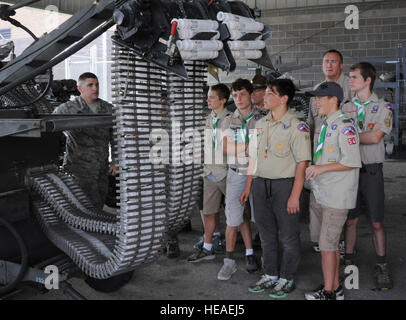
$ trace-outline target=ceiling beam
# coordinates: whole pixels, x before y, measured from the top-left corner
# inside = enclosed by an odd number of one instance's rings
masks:
[[[70,0],[68,1],[64,0],[43,0],[38,2],[31,5],[29,6],[34,8],[45,9],[48,5],[53,5],[57,7],[59,12],[69,14],[73,14],[80,10],[80,8],[81,8],[90,3],[94,2],[94,0]],[[4,1],[0,1],[2,2],[11,4],[15,4],[21,1],[17,0],[6,0]]]

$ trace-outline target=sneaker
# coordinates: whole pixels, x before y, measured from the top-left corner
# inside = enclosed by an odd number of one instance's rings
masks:
[[[214,251],[216,253],[224,253],[224,248],[222,239],[221,235],[215,235],[217,236],[213,236],[212,242]]]
[[[201,249],[203,248],[204,240],[204,235],[200,237],[197,243],[195,243],[193,247],[196,249]]]
[[[166,246],[166,252],[167,258],[172,259],[179,257],[180,253],[179,245],[178,240],[168,240]]]
[[[272,298],[276,298],[278,299],[287,297],[289,293],[293,291],[295,289],[295,285],[294,280],[288,280],[283,278],[279,278],[279,279],[275,286],[271,290],[269,296]]]
[[[277,283],[277,280],[272,280],[270,276],[265,274],[264,276],[263,274],[259,281],[255,283],[255,284],[248,287],[248,291],[254,293],[259,293],[265,291],[266,289],[270,289],[274,288]]]
[[[258,270],[258,265],[257,263],[254,255],[249,255],[247,256],[246,257],[246,268],[247,272],[252,273]]]
[[[225,258],[224,259],[224,263],[218,274],[217,278],[220,280],[229,280],[233,274],[237,271],[237,265],[235,261],[236,260]]]
[[[391,289],[393,286],[386,263],[382,264],[376,264],[375,269],[376,284],[376,288],[384,291],[387,290]]]
[[[211,260],[215,259],[215,255],[213,251],[214,250],[209,251],[204,248],[197,250],[192,254],[188,257],[187,261],[190,262],[198,262],[204,260]]]
[[[324,290],[324,285],[321,285],[318,289],[318,290],[305,293],[305,299],[308,300],[336,300],[336,295],[335,293],[336,291],[329,293]]]
[[[306,301],[307,300],[325,300],[323,299],[316,299],[316,297],[321,293],[319,292],[324,291],[324,284],[322,284],[319,286],[314,290],[305,294]],[[335,300],[344,300],[344,290],[341,284],[334,292],[335,296]]]

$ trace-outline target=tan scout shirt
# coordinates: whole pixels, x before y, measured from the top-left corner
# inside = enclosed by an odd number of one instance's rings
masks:
[[[359,168],[361,167],[361,163],[359,147],[359,139],[357,131],[351,120],[343,115],[342,111],[339,110],[326,119],[328,125],[321,155],[314,164],[319,165],[334,163],[339,163],[345,166],[355,168],[350,170],[327,172],[317,176],[315,180],[322,196],[318,201],[320,204],[331,208],[342,209],[350,209],[355,208],[358,188]]]
[[[309,126],[314,126],[314,137],[315,149],[317,145],[318,138],[322,124],[322,117],[320,116],[316,107],[315,98],[311,97],[309,104],[309,111],[307,121],[306,121]],[[354,94],[351,91],[349,81],[349,77],[342,73],[337,82],[341,86],[343,90],[344,96],[343,100],[340,105],[341,107],[347,102],[351,100]],[[315,86],[313,90],[315,90],[323,83],[328,82],[325,80]]]
[[[379,123],[383,126],[379,129],[388,135],[391,133],[393,121],[393,113],[390,104],[382,99],[379,99],[375,93],[370,96],[371,103],[365,107],[365,124],[363,124],[363,132],[367,132],[373,130],[374,126]],[[363,164],[383,163],[385,158],[385,148],[383,138],[376,144],[360,144],[361,159]],[[347,115],[353,119],[355,124],[358,120],[358,107],[352,102],[358,97],[354,97],[351,102],[344,105],[343,110]]]
[[[224,109],[219,116],[219,121],[216,130],[216,138],[217,144],[214,148],[213,143],[213,119],[216,115],[213,111],[207,116],[205,126],[205,150],[204,148],[205,161],[203,171],[203,178],[211,174],[215,177],[217,181],[223,180],[227,175],[228,166],[227,165],[226,158],[223,153],[222,146],[222,142],[221,125],[225,118],[231,114],[227,109]]]
[[[223,137],[233,137],[235,143],[244,143],[243,134],[241,128],[242,123],[240,119],[239,120],[240,114],[237,108],[234,113],[224,119],[221,126],[223,133]],[[238,169],[240,174],[246,174],[248,166],[249,158],[247,157],[235,157],[231,155],[228,155],[227,162],[230,168]],[[258,109],[257,110],[254,106],[253,111],[254,115],[247,123],[247,129],[251,136],[252,132],[255,127],[255,123],[262,117]]]
[[[296,169],[298,163],[304,161],[311,161],[311,149],[309,128],[304,122],[300,122],[292,112],[288,111],[279,121],[273,121],[271,112],[265,117],[259,120],[256,124],[256,128],[258,136],[257,160],[257,169],[254,176],[271,179],[278,179],[295,177]]]

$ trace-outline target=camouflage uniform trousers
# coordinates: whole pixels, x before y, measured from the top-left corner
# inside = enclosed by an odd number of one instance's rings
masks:
[[[108,172],[106,167],[106,170],[101,170],[98,172],[94,172],[88,171],[85,175],[83,170],[78,170],[72,169],[66,170],[73,175],[75,180],[77,183],[88,197],[92,203],[96,208],[101,210],[103,208],[108,191]]]

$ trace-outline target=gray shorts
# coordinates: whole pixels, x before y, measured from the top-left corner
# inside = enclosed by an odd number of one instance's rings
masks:
[[[226,222],[227,226],[234,227],[238,227],[243,223],[244,219],[244,211],[245,205],[240,205],[240,198],[241,194],[245,187],[247,176],[238,174],[238,173],[230,168],[228,170],[226,196],[225,200],[226,204],[225,208]],[[253,208],[251,200],[251,196],[250,195],[251,208]]]

